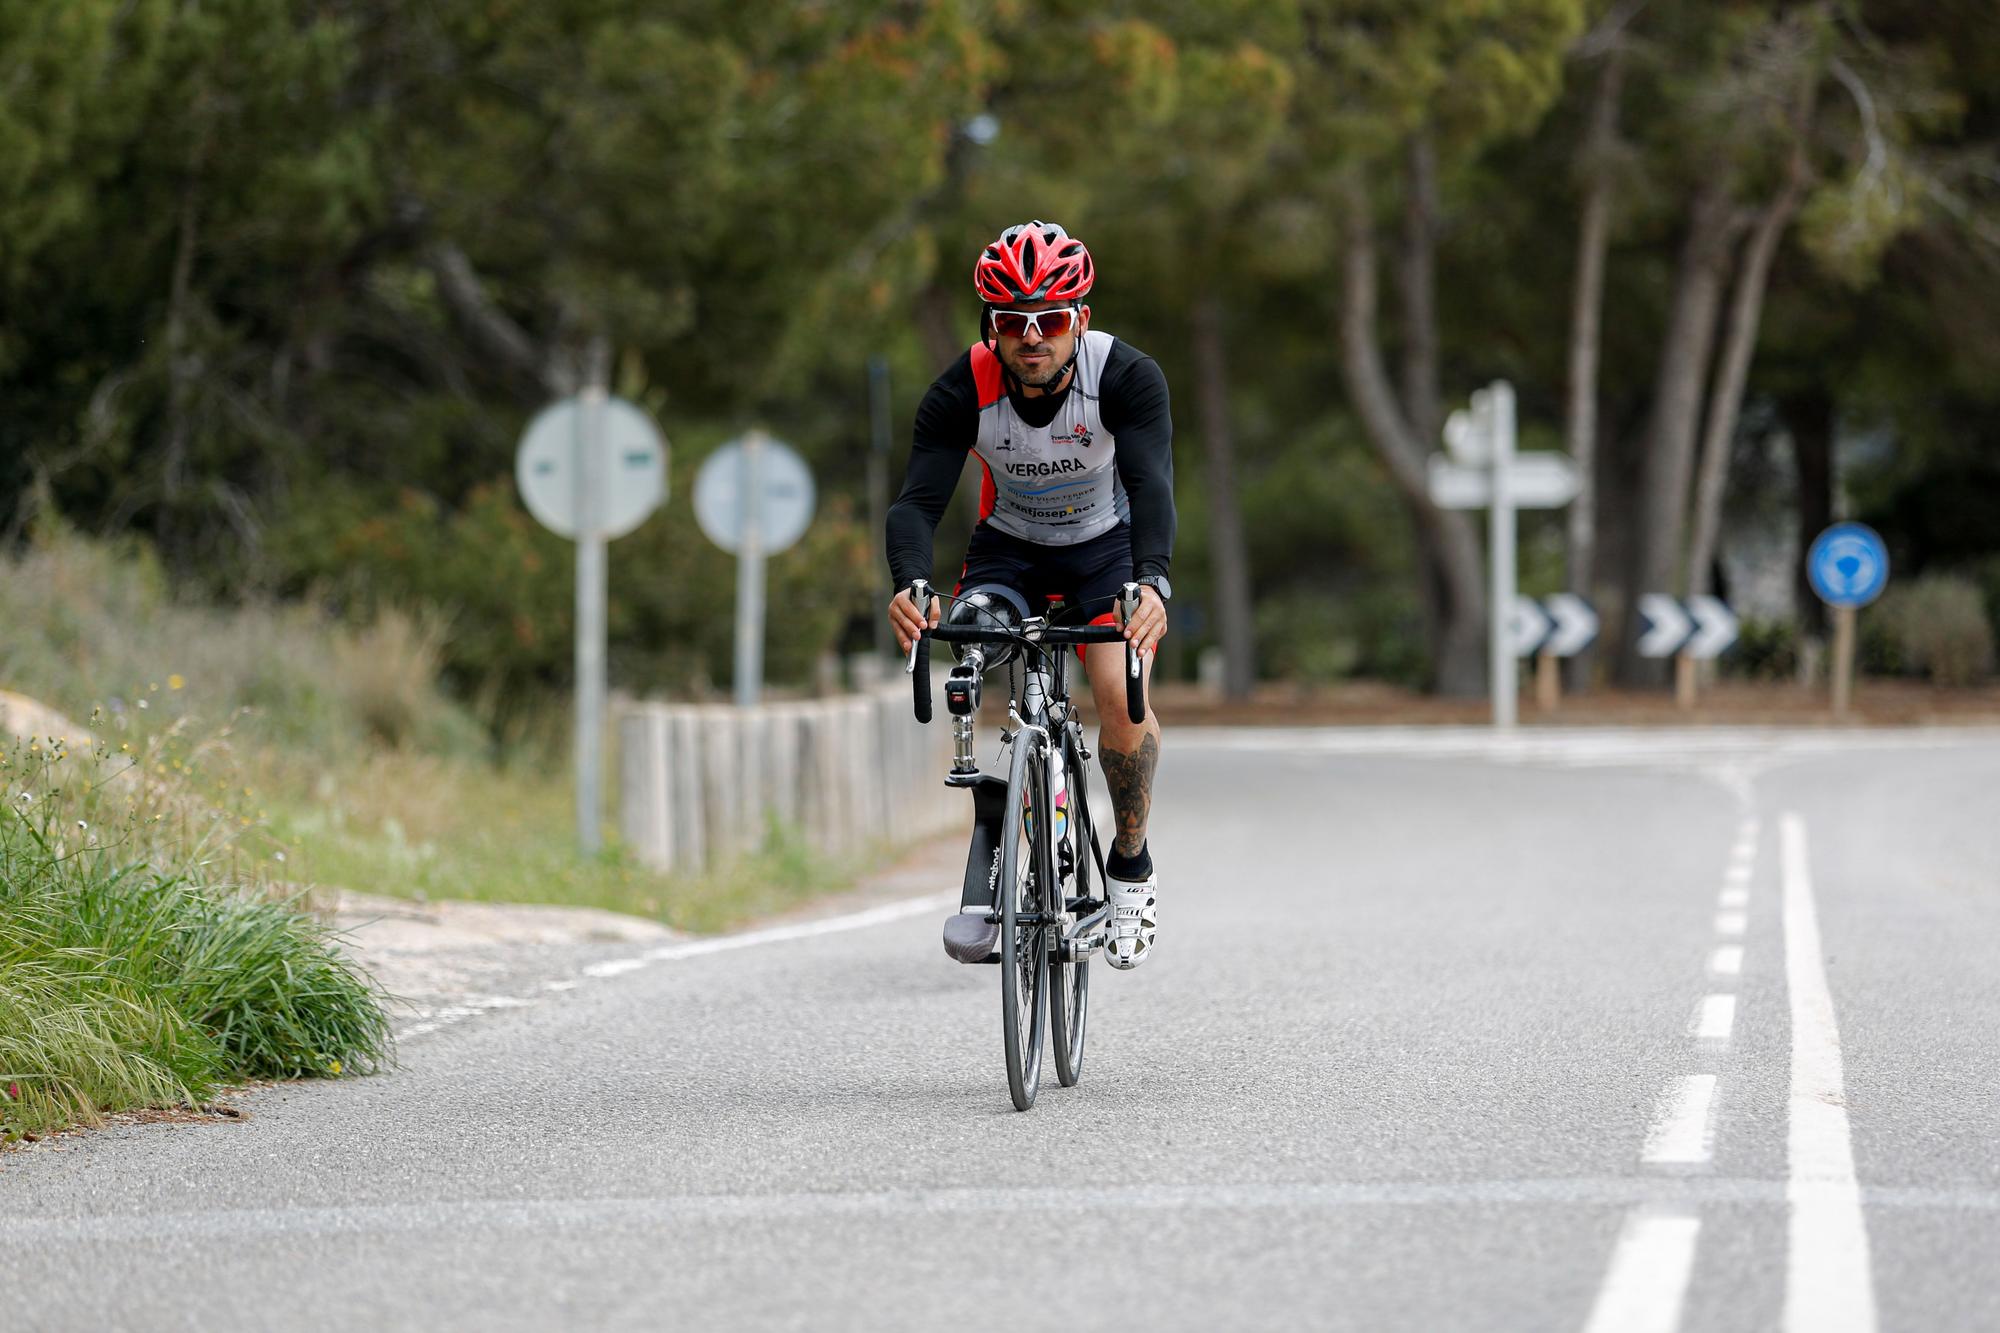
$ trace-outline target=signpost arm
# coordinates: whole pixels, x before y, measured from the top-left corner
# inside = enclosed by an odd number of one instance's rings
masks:
[[[1507,634],[1508,609],[1514,605],[1516,594],[1516,517],[1511,482],[1515,445],[1515,399],[1510,383],[1498,380],[1486,390],[1492,452],[1492,494],[1489,528],[1490,539],[1489,654],[1494,726],[1508,729],[1516,724],[1518,684],[1514,651]]]
[[[588,348],[588,375],[578,416],[576,484],[577,530],[576,562],[575,721],[576,812],[579,845],[587,856],[600,850],[600,794],[605,696],[605,655],[607,587],[606,546],[600,513],[609,352],[605,338],[593,338]]]

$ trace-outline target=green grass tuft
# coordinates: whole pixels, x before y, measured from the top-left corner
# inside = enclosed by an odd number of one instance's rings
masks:
[[[200,1103],[220,1084],[250,1079],[332,1075],[377,1067],[389,1052],[388,1027],[374,987],[339,954],[324,925],[289,905],[227,878],[220,840],[188,837],[165,812],[173,793],[143,779],[144,762],[111,755],[102,745],[86,756],[30,741],[0,754],[6,796],[0,807],[0,1139],[94,1121],[104,1113],[136,1107]]]

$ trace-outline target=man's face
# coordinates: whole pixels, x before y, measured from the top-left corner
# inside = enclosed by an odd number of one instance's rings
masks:
[[[1011,337],[995,328],[997,353],[1006,367],[1023,386],[1046,390],[1056,389],[1058,377],[1069,364],[1076,348],[1076,340],[1088,326],[1088,310],[1080,309],[1067,332],[1048,337],[1037,328],[1030,328],[1020,337]],[[1040,301],[1011,304],[996,310],[1033,312],[1064,309],[1073,303]]]

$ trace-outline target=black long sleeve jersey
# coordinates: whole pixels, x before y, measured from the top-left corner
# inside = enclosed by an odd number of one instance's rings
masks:
[[[1130,521],[1135,575],[1168,574],[1176,525],[1172,471],[1172,429],[1167,382],[1153,359],[1110,334],[1084,333],[1070,387],[1058,394],[1027,398],[1009,388],[996,353],[977,343],[936,380],[919,406],[904,487],[888,513],[885,551],[898,588],[931,574],[934,532],[958,483],[968,450],[982,463],[981,522],[1028,541],[1060,547],[1086,541]]]

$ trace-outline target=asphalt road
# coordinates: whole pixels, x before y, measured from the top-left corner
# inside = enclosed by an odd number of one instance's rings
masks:
[[[1503,745],[1476,731],[1181,733],[1169,733],[1153,841],[1165,877],[1159,955],[1138,974],[1095,968],[1090,1047],[1080,1088],[1046,1087],[1033,1113],[1010,1110],[1001,1066],[997,973],[947,963],[936,938],[946,899],[712,946],[671,945],[618,956],[408,1041],[394,1075],[258,1093],[244,1123],[122,1129],[0,1159],[0,1322],[10,1329],[1121,1328],[1928,1330],[2000,1328],[2000,1073],[1993,1034],[2000,1029],[2000,737],[1990,733],[1532,732]]]

